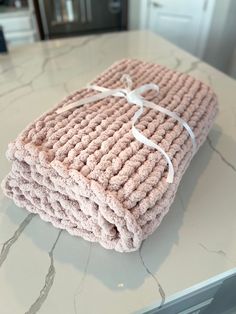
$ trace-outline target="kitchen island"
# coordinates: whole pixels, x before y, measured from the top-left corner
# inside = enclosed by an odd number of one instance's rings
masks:
[[[123,254],[103,249],[99,244],[89,243],[80,238],[70,236],[67,232],[58,230],[38,217],[18,207],[1,193],[0,224],[0,313],[6,314],[31,313],[57,314],[72,313],[140,313],[157,308],[184,296],[221,281],[236,273],[236,148],[236,108],[235,103],[236,81],[152,33],[151,32],[124,32],[40,42],[14,49],[7,55],[0,56],[0,123],[1,127],[0,148],[1,180],[9,171],[10,165],[5,156],[8,142],[14,139],[24,127],[71,92],[82,87],[115,61],[124,58],[136,58],[165,65],[172,69],[188,73],[212,86],[219,98],[220,112],[206,141],[194,158],[184,176],[170,210],[155,233],[146,240],[137,252]]]

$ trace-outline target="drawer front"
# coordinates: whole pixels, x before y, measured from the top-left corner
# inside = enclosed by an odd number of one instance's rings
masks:
[[[0,21],[0,25],[3,27],[4,33],[18,31],[31,30],[32,28],[32,21],[30,16],[20,16],[22,17],[17,17],[1,18]]]
[[[31,30],[29,31],[11,32],[6,33],[5,37],[7,44],[13,46],[11,45],[15,45],[22,44],[31,43],[35,41],[35,35],[33,31]]]
[[[7,45],[10,47],[11,45],[11,47],[24,44],[33,43],[34,41],[34,37],[32,36],[27,36],[29,37],[16,38],[12,38],[5,40],[7,41]]]

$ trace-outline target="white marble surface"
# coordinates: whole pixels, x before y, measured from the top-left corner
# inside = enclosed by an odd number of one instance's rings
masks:
[[[126,57],[138,58],[163,64],[171,68],[186,72],[212,85],[219,98],[220,112],[208,139],[195,157],[183,178],[174,203],[170,211],[158,229],[143,245],[139,252],[124,254],[108,251],[95,244],[91,244],[79,238],[73,237],[65,232],[61,232],[22,209],[17,208],[12,201],[0,194],[0,314],[37,313],[47,314],[96,313],[136,313],[159,304],[162,301],[158,282],[163,289],[162,294],[167,300],[174,294],[233,269],[236,265],[236,112],[236,82],[230,78],[153,34],[144,32],[130,32],[50,41],[17,48],[5,56],[0,56],[0,166],[0,179],[7,174],[10,166],[5,157],[7,143],[17,135],[30,121],[49,108],[70,92],[83,86],[114,61]]]

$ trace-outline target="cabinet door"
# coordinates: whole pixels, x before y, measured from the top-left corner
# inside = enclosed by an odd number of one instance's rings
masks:
[[[150,0],[148,4],[148,16],[147,20],[148,28],[174,43],[184,49],[196,55],[197,46],[204,18],[204,14],[209,0]]]

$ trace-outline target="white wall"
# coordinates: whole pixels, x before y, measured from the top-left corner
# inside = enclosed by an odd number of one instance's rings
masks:
[[[228,73],[229,75],[236,79],[236,48],[235,46],[234,50],[231,60]]]
[[[236,28],[236,0],[216,0],[215,5],[211,27],[203,59],[207,62],[221,70],[228,73],[236,42],[236,36],[235,32]]]

